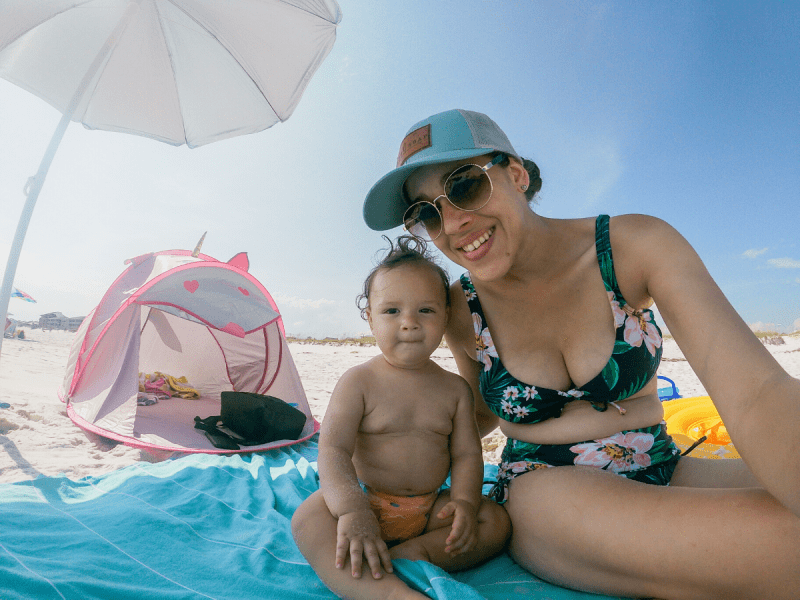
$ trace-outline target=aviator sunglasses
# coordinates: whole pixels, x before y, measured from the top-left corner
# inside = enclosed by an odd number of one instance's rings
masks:
[[[481,209],[488,203],[492,196],[493,186],[487,170],[500,163],[505,158],[505,154],[499,154],[483,167],[476,164],[467,164],[457,167],[445,180],[443,194],[431,201],[419,201],[410,206],[406,211],[403,218],[404,229],[413,235],[426,241],[432,241],[438,238],[441,233],[443,220],[439,204],[440,199],[445,198],[454,208],[468,212],[473,212]]]

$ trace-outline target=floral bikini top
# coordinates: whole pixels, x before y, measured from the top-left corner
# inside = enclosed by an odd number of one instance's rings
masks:
[[[601,372],[584,385],[564,391],[547,389],[522,382],[513,377],[502,364],[495,348],[474,286],[468,273],[464,273],[460,279],[472,316],[476,338],[476,360],[484,365],[479,378],[479,389],[485,402],[492,412],[507,421],[518,423],[535,423],[559,416],[567,403],[577,399],[588,400],[597,411],[606,411],[609,404],[629,397],[639,391],[655,376],[662,355],[662,336],[650,309],[634,310],[626,303],[619,289],[614,270],[609,234],[609,215],[600,215],[596,222],[596,247],[598,262],[615,321],[616,337],[611,357]]]

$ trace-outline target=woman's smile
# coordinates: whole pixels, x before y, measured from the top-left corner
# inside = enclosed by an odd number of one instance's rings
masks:
[[[462,244],[459,249],[466,254],[470,254],[474,252],[484,245],[492,236],[494,232],[494,226],[481,235],[476,239],[466,244]]]

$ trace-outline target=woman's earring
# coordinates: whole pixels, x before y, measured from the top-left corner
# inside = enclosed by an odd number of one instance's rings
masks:
[[[527,184],[523,184],[521,187],[521,189],[523,192],[527,191],[528,187],[528,185]]]

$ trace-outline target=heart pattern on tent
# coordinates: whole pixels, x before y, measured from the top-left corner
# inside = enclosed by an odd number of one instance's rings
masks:
[[[243,338],[245,337],[245,332],[243,328],[239,325],[230,321],[226,326],[224,326],[221,330],[231,334],[238,337]]]
[[[238,287],[238,290],[245,296],[249,296],[249,292],[247,289],[240,287]]]
[[[193,294],[199,287],[199,282],[195,280],[186,280],[188,281],[184,281],[183,285],[186,290]]]

